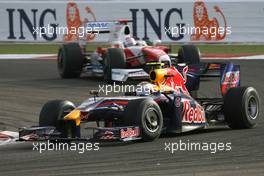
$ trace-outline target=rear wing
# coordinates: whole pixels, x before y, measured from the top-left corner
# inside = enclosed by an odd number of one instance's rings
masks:
[[[104,34],[109,34],[109,41],[112,42],[119,41],[124,42],[124,40],[125,36],[130,35],[130,28],[128,25],[128,23],[132,22],[132,20],[122,19],[121,20],[109,21],[98,21],[88,22],[83,25],[84,29],[85,27],[86,34],[93,34],[97,35]],[[83,37],[86,38],[86,37],[87,36]]]
[[[240,85],[240,66],[232,63],[209,63],[203,62],[201,63],[187,66],[189,67],[187,75],[188,76],[187,83],[186,87],[187,86],[188,90],[198,90],[200,81],[200,78],[207,77],[218,77],[220,82],[220,89],[223,96],[226,93],[229,88],[234,87],[239,87]],[[181,72],[185,66],[178,65],[177,68]]]
[[[200,82],[200,78],[205,77],[213,77],[220,78],[220,87],[222,95],[226,93],[229,88],[234,87],[239,87],[240,85],[240,66],[232,63],[206,63],[202,62],[202,63],[192,65],[188,65],[187,80],[186,85],[186,86],[189,91],[198,90]],[[114,81],[118,81],[123,82],[129,80],[148,80],[149,78],[149,74],[143,69],[112,69],[111,72],[111,79]],[[185,64],[179,64],[174,66],[183,74],[183,70],[187,65]]]
[[[84,27],[86,27],[88,31],[91,31],[91,33],[109,33],[114,30],[116,30],[117,27],[121,26],[125,26],[130,22],[132,22],[132,20],[128,20],[124,19],[123,20],[109,21],[96,21],[88,22],[84,24]]]

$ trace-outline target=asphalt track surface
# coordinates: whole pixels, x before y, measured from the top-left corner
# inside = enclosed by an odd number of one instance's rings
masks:
[[[234,61],[241,64],[242,78],[242,85],[250,85],[255,87],[258,91],[262,100],[261,109],[262,107],[259,124],[255,129],[245,130],[231,130],[227,127],[223,127],[178,135],[167,135],[160,138],[153,142],[145,143],[135,143],[100,146],[99,151],[85,151],[82,155],[75,151],[48,151],[41,153],[32,150],[32,143],[19,143],[0,146],[0,175],[94,175],[191,175],[264,175],[264,122],[263,118],[264,76],[264,61]],[[98,84],[102,84],[101,80],[88,78],[61,80],[57,74],[56,65],[54,60],[0,60],[0,130],[9,130],[16,131],[18,127],[36,125],[38,121],[38,115],[42,105],[47,101],[53,99],[68,99],[78,104],[87,97],[89,96],[89,90],[98,88]],[[231,142],[232,151],[217,151],[214,155],[209,151],[175,151],[173,154],[169,151],[164,151],[165,143],[178,143],[181,141],[188,142]],[[204,96],[214,96],[217,88],[217,83],[213,81],[203,80],[199,95]]]

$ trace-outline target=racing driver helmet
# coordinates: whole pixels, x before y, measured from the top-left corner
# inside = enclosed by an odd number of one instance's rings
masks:
[[[126,47],[135,46],[136,44],[136,42],[134,38],[129,36],[125,38],[125,40],[124,44]]]

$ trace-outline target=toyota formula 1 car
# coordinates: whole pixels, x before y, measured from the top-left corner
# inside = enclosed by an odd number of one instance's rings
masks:
[[[142,82],[137,86],[142,88],[135,91],[127,92],[125,96],[113,97],[100,97],[96,91],[90,91],[95,97],[89,98],[76,107],[72,102],[61,100],[53,100],[46,103],[43,107],[40,113],[38,127],[20,128],[19,133],[19,140],[25,141],[42,140],[86,140],[125,141],[136,140],[151,141],[159,137],[161,133],[179,133],[207,127],[215,125],[227,125],[233,129],[254,128],[258,121],[260,109],[259,97],[257,91],[252,87],[240,87],[240,67],[231,63],[200,63],[193,65],[187,65],[181,64],[167,68],[157,68],[149,73],[150,82]],[[212,76],[220,77],[220,87],[222,94],[222,98],[195,98],[191,96],[189,92],[199,84],[199,78],[203,76],[205,77]],[[85,133],[91,129],[92,133]],[[86,124],[95,124],[88,126]]]
[[[92,29],[90,30],[98,35],[109,33],[109,41],[111,46],[108,48],[103,48],[99,47],[93,52],[87,52],[85,49],[87,44],[80,41],[77,43],[66,43],[61,46],[58,53],[58,68],[61,78],[76,78],[81,76],[79,75],[86,75],[96,77],[103,77],[106,82],[117,81],[126,81],[129,79],[148,79],[151,63],[163,63],[167,68],[178,63],[185,63],[192,64],[199,63],[199,50],[193,45],[182,46],[177,54],[169,54],[169,48],[165,46],[161,46],[159,40],[153,42],[152,46],[147,45],[145,41],[135,40],[130,34],[130,29],[127,24],[128,20],[119,20],[121,21],[107,22],[90,22],[85,24]]]

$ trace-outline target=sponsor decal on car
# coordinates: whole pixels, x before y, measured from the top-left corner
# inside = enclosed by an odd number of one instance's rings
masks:
[[[138,137],[140,133],[139,130],[139,128],[137,127],[133,128],[121,129],[120,131],[120,135],[121,139],[127,138]]]
[[[114,132],[110,131],[106,131],[102,134],[104,135],[99,139],[113,139],[114,137]]]
[[[182,122],[193,123],[204,123],[206,122],[205,117],[205,113],[203,109],[200,105],[196,104],[196,107],[192,107],[189,101],[185,101],[183,104],[183,115]]]
[[[106,101],[108,102],[104,102],[96,105],[96,107],[101,107],[116,106],[124,106],[128,104],[128,101]]]
[[[227,85],[227,84],[231,85],[235,85],[239,82],[240,78],[239,80],[240,76],[240,72],[238,71],[230,71],[232,72],[227,72],[225,75],[224,81],[223,81],[222,85]]]

